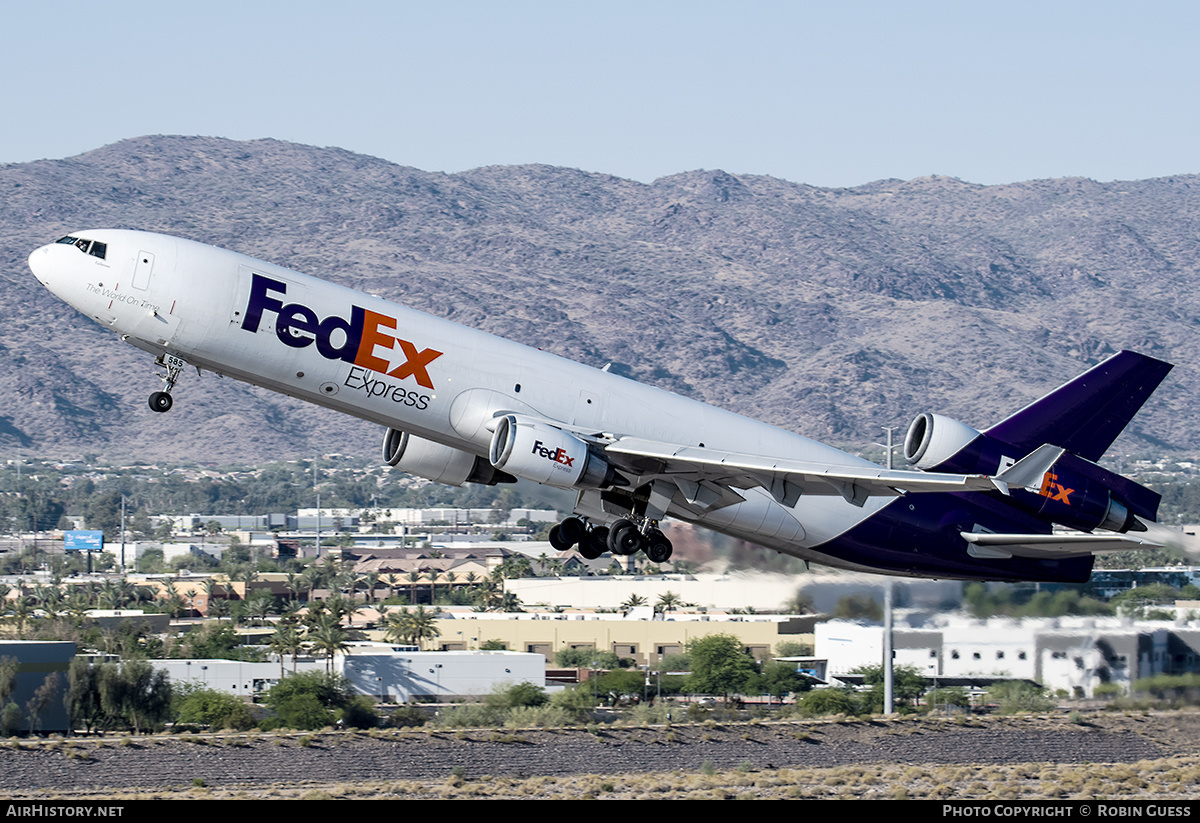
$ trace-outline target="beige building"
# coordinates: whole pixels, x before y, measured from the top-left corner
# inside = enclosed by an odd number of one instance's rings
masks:
[[[689,641],[715,634],[726,634],[738,637],[758,660],[771,658],[779,642],[798,642],[812,645],[814,617],[808,616],[735,616],[696,614],[672,614],[666,619],[651,619],[652,610],[646,606],[625,617],[620,614],[566,613],[499,614],[466,612],[435,621],[441,635],[426,646],[447,650],[475,650],[488,641],[498,641],[511,651],[543,654],[552,667],[555,652],[565,648],[592,648],[634,659],[638,665],[655,665],[662,655],[682,653]]]

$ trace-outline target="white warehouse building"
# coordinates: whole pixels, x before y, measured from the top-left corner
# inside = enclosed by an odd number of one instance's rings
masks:
[[[527,682],[545,688],[545,657],[541,654],[501,651],[450,651],[422,652],[384,644],[351,644],[349,653],[336,655],[333,669],[346,677],[356,692],[391,702],[405,702],[415,699],[442,699],[488,695],[497,687]],[[166,672],[174,684],[196,683],[215,690],[247,697],[267,690],[281,679],[280,662],[246,662],[220,659],[168,660],[149,661],[157,668]],[[324,671],[327,663],[323,658],[301,657],[295,665],[296,672]],[[286,657],[282,666],[286,675],[292,673],[294,663]]]
[[[1027,680],[1077,696],[1093,696],[1096,686],[1110,682],[1127,692],[1136,679],[1167,673],[1172,674],[1200,670],[1200,632],[1160,622],[1135,622],[1117,618],[1078,617],[976,620],[952,615],[912,615],[897,619],[893,634],[893,658],[896,666],[911,666],[927,677],[996,679],[1007,678]],[[830,676],[850,673],[862,666],[879,665],[883,658],[883,625],[835,620],[815,626],[815,657],[827,659]]]

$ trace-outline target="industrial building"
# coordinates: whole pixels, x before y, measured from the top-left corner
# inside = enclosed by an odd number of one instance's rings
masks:
[[[1105,617],[1074,617],[977,620],[955,615],[910,615],[898,617],[893,634],[893,658],[896,666],[911,666],[927,678],[978,679],[981,684],[993,679],[1023,679],[1077,697],[1092,697],[1101,684],[1112,684],[1127,693],[1136,680],[1162,674],[1180,674],[1200,671],[1200,630],[1158,621],[1136,621]],[[833,620],[815,626],[815,655],[828,661],[828,674],[833,677],[882,662],[884,630],[881,624]]]

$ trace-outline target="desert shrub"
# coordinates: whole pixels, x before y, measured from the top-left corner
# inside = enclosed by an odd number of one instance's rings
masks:
[[[1055,702],[1046,696],[1044,688],[1022,681],[1011,681],[994,684],[987,690],[985,699],[990,704],[996,704],[998,714],[1015,714],[1021,712],[1046,712],[1055,708]]]
[[[391,713],[388,719],[388,725],[395,727],[417,727],[425,725],[429,720],[429,715],[424,711],[414,706],[401,706]]]
[[[256,727],[256,721],[250,706],[236,696],[210,688],[185,685],[180,688],[175,696],[175,719],[178,724],[209,726],[213,730],[229,729],[242,731]]]
[[[849,689],[837,688],[813,690],[804,694],[797,702],[802,714],[806,716],[815,716],[837,714],[844,714],[851,715],[857,713],[859,705],[856,693]]]
[[[433,722],[435,726],[450,728],[496,727],[501,725],[504,712],[483,704],[473,703],[468,703],[441,710]]]
[[[564,709],[551,705],[525,706],[511,708],[504,716],[504,726],[508,728],[559,727],[572,724],[572,715]]]

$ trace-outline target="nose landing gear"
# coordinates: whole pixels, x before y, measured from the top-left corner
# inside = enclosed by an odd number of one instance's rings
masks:
[[[169,411],[173,405],[173,399],[170,393],[175,385],[187,363],[183,359],[171,354],[163,354],[155,362],[167,369],[167,373],[159,376],[163,382],[163,390],[152,393],[149,397],[148,404],[153,411],[161,413]]]

